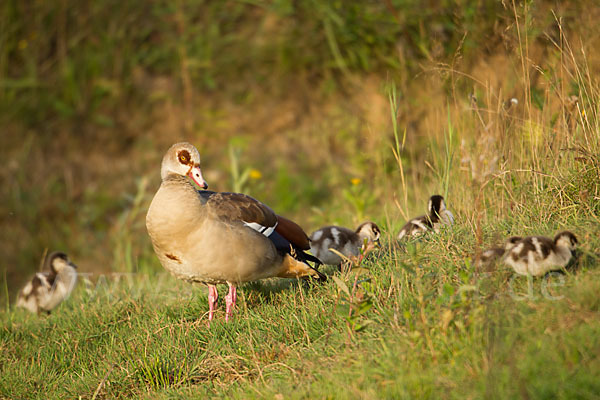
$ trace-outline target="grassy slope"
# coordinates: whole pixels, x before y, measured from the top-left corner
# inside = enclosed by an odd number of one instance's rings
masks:
[[[146,279],[136,275],[129,283],[116,284],[111,279],[90,295],[83,290],[51,316],[39,318],[21,312],[3,314],[4,326],[0,331],[1,367],[0,392],[8,398],[91,397],[106,376],[100,395],[109,398],[144,395],[149,398],[196,395],[242,398],[255,397],[313,398],[402,397],[462,398],[466,397],[594,398],[600,390],[600,327],[599,272],[587,249],[598,247],[598,234],[586,240],[577,273],[559,277],[532,281],[533,298],[523,299],[528,293],[526,278],[512,279],[509,272],[499,268],[490,273],[476,273],[465,264],[471,238],[467,231],[461,228],[397,249],[371,257],[366,263],[370,284],[360,284],[354,298],[372,300],[373,307],[355,320],[362,323],[371,322],[360,332],[351,331],[346,323],[347,298],[332,279],[318,286],[278,281],[243,286],[234,322],[225,325],[222,313],[209,329],[206,325],[207,300],[202,291],[163,275]],[[353,276],[337,275],[352,288]]]
[[[244,122],[236,125],[219,114],[250,107],[249,115],[263,107],[243,96],[222,108],[196,106],[206,114],[192,120],[193,130],[177,124],[170,130],[161,125],[146,136],[147,122],[112,126],[110,109],[129,99],[138,107],[138,93],[153,92],[128,75],[136,64],[122,56],[107,81],[101,77],[108,69],[90,62],[89,54],[108,49],[114,37],[141,51],[144,74],[176,74],[179,41],[208,39],[192,30],[181,40],[170,27],[136,29],[142,38],[117,27],[127,25],[131,14],[152,25],[144,10],[121,9],[110,35],[96,37],[94,41],[73,40],[72,62],[82,68],[56,70],[42,58],[39,79],[56,82],[41,94],[12,84],[4,87],[3,107],[15,103],[8,116],[28,115],[24,125],[39,129],[39,135],[19,126],[6,141],[8,167],[3,171],[2,204],[11,217],[2,221],[2,261],[33,267],[43,245],[68,245],[83,260],[95,255],[85,271],[141,271],[114,284],[116,277],[93,275],[89,292],[81,284],[73,297],[50,316],[39,318],[17,311],[2,312],[0,334],[0,396],[12,398],[93,397],[169,397],[177,396],[270,397],[477,397],[594,398],[599,390],[600,311],[597,249],[600,241],[599,83],[585,73],[600,64],[576,52],[538,46],[545,33],[556,39],[552,15],[536,10],[518,9],[539,16],[525,24],[518,40],[511,10],[503,10],[508,68],[493,57],[485,69],[489,48],[481,50],[483,67],[467,55],[479,47],[467,38],[463,48],[469,79],[460,76],[414,80],[425,84],[419,97],[411,99],[404,66],[392,66],[401,96],[394,107],[399,126],[380,125],[381,133],[355,115],[353,106],[328,105],[317,128],[289,127],[266,134],[255,120],[242,147],[265,160],[255,161],[277,172],[264,181],[244,186],[280,210],[311,215],[313,225],[341,220],[348,224],[365,215],[383,225],[390,244],[406,213],[412,215],[432,191],[445,192],[458,223],[451,230],[401,249],[388,249],[366,262],[371,285],[362,284],[352,298],[365,311],[351,322],[368,325],[360,333],[349,329],[347,297],[332,278],[319,287],[283,281],[246,285],[240,292],[236,319],[225,326],[222,314],[209,330],[206,326],[206,298],[204,292],[162,274],[145,235],[143,218],[157,179],[158,148],[182,135],[204,145],[203,162],[216,172],[230,169],[219,133],[248,129]],[[439,24],[410,23],[409,35],[386,42],[390,24],[375,33],[384,43],[353,46],[353,37],[368,38],[366,32],[346,32],[334,23],[334,33],[349,64],[347,72],[335,57],[320,68],[320,56],[329,51],[326,33],[302,22],[314,20],[326,25],[336,21],[333,6],[292,15],[301,22],[286,35],[323,34],[302,44],[312,52],[289,52],[285,39],[277,46],[256,47],[263,52],[241,51],[247,32],[238,33],[227,17],[205,14],[216,26],[224,22],[228,40],[214,44],[236,47],[226,54],[240,54],[250,76],[268,71],[260,62],[278,61],[275,71],[323,78],[318,89],[341,91],[328,99],[343,102],[344,88],[326,83],[348,72],[360,74],[360,60],[374,56],[364,48],[385,49],[413,45],[403,56],[416,60],[415,47],[429,60],[440,41],[453,53],[461,38],[443,39],[450,12],[431,13]],[[552,234],[568,227],[579,236],[584,251],[576,273],[550,281],[558,287],[546,288],[542,280],[532,281],[534,298],[517,300],[510,293],[527,293],[527,282],[500,268],[487,272],[472,270],[468,261],[473,252],[510,234]],[[200,92],[215,79],[227,80],[230,59],[215,57],[216,67],[197,70],[191,81]],[[289,16],[285,10],[260,14],[265,28],[250,35],[258,43]],[[87,11],[73,12],[86,37],[93,35],[106,9],[100,6],[98,18],[86,19]],[[487,20],[473,28],[477,13],[455,16],[473,36],[493,30]],[[0,60],[4,77],[21,71],[14,62],[7,72],[6,57],[19,57],[19,34],[11,36],[11,53]],[[275,97],[273,118],[302,114],[305,108],[288,108]],[[190,41],[191,65],[205,65],[196,59],[203,44]],[[519,55],[528,39],[531,47],[523,74]],[[78,130],[80,119],[109,127]],[[408,127],[407,146],[394,146],[393,132],[401,143],[404,126]],[[395,92],[383,86],[384,78],[374,84],[381,97]],[[125,126],[123,139],[99,138]],[[519,107],[508,109],[503,104],[511,95],[519,98]],[[33,173],[49,166],[58,172],[46,178]],[[390,104],[369,103],[370,107],[387,115]],[[590,27],[588,48],[598,41],[597,28]],[[105,152],[91,152],[86,144],[99,141]],[[330,191],[326,201],[314,210],[312,201]],[[11,21],[14,3],[6,3],[3,16]],[[350,176],[362,177],[365,185],[349,186]],[[173,10],[151,10],[158,21]],[[51,155],[65,150],[71,165]],[[546,289],[563,298],[551,300],[541,295]],[[308,183],[324,169],[317,189]],[[51,4],[36,4],[55,17]],[[175,119],[190,117],[175,106]],[[353,276],[337,275],[352,288]],[[48,20],[41,18],[32,25],[41,30]],[[236,18],[249,11],[238,3]],[[396,148],[401,156],[396,163],[389,147]],[[309,166],[298,153],[314,156]],[[31,66],[23,71],[35,77],[38,70]],[[132,114],[143,121],[144,107]],[[567,100],[573,94],[580,99],[575,106]],[[168,99],[162,111],[174,111]],[[594,9],[581,20],[594,19]],[[286,80],[268,81],[275,87]],[[408,11],[421,15],[417,5]],[[343,17],[353,19],[356,9]],[[228,182],[221,174],[214,181]]]

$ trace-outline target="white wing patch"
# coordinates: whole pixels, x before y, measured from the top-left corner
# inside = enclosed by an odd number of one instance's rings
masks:
[[[278,223],[271,227],[266,227],[259,224],[255,222],[250,222],[241,221],[245,224],[244,225],[249,227],[254,230],[262,234],[266,237],[269,237],[274,231]]]
[[[317,230],[319,231],[314,232],[311,238],[312,241],[318,241],[323,235],[323,231],[321,230]]]
[[[428,227],[418,219],[414,219],[410,221],[412,222],[411,223],[419,228],[424,232],[428,231]],[[412,234],[415,235],[416,232]],[[418,232],[419,234],[422,232]]]
[[[30,282],[28,282],[26,286],[22,289],[22,295],[24,296],[28,296],[31,292],[33,288],[32,283]]]
[[[403,229],[399,232],[398,239],[399,240],[406,236],[407,232],[407,230],[405,229]]]
[[[410,236],[415,237],[419,236],[425,232],[427,232],[429,228],[418,218],[409,221],[405,227],[399,232],[398,241],[406,236]]]
[[[341,244],[340,243],[340,231],[336,228],[332,228],[331,231],[331,233],[333,237],[333,242],[337,245]]]
[[[43,286],[44,287],[50,289],[51,289],[52,285],[49,282],[47,273],[39,272],[41,273],[36,273],[36,275],[40,280]]]
[[[533,237],[531,241],[535,248],[537,255],[540,259],[543,259],[543,255],[540,241],[535,237]]]

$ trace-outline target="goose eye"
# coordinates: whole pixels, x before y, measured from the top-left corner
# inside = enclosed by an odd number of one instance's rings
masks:
[[[181,151],[178,155],[179,162],[186,165],[190,162],[190,156],[188,152],[184,150],[185,151]]]

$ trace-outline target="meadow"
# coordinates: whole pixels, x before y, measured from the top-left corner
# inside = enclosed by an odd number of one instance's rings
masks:
[[[0,397],[9,398],[348,398],[600,398],[600,108],[599,6],[583,1],[520,3],[464,0],[451,2],[385,1],[156,1],[148,3],[107,1],[22,2],[10,0],[0,4],[0,252],[1,265]],[[320,284],[274,279],[241,286],[234,320],[226,324],[222,301],[214,322],[208,327],[206,289],[175,280],[158,263],[145,229],[146,210],[160,182],[160,161],[168,146],[183,139],[194,144],[201,152],[203,173],[212,190],[246,192],[299,223],[308,233],[328,223],[352,227],[371,219],[383,228],[382,248],[349,273],[325,266],[328,281]],[[553,235],[564,228],[573,231],[580,241],[579,256],[565,272],[535,279],[517,276],[503,265],[480,269],[471,262],[481,251],[511,235]],[[38,268],[45,250],[63,249],[80,266],[81,279],[73,295],[49,316],[31,315],[12,306],[17,291]],[[408,218],[424,213],[430,194],[443,194],[457,221],[452,227],[419,239],[396,243],[396,233]]]

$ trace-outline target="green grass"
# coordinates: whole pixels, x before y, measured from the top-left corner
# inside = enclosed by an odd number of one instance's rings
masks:
[[[373,2],[257,1],[208,2],[189,0],[140,6],[135,2],[37,2],[28,6],[12,0],[0,5],[0,159],[0,257],[1,263],[0,398],[190,398],[597,398],[600,391],[600,278],[598,247],[600,243],[600,100],[597,11],[584,1],[523,3],[462,1],[427,5],[409,0]],[[355,225],[369,218],[384,228],[386,248],[368,258],[359,278],[326,269],[331,279],[319,285],[280,280],[248,284],[240,288],[234,321],[224,324],[223,287],[217,320],[208,328],[206,290],[174,280],[164,272],[152,250],[144,225],[145,212],[158,185],[161,152],[184,138],[200,148],[204,176],[215,190],[242,190],[300,223],[308,232],[327,224]],[[583,256],[567,275],[527,281],[500,266],[487,272],[473,269],[471,256],[510,235],[553,234],[567,228],[579,237]],[[45,248],[66,250],[87,278],[81,280],[73,296],[49,316],[38,317],[9,307],[20,285],[36,268]],[[427,199],[433,193],[443,194],[457,221],[452,228],[397,248],[393,239],[406,218],[424,213]]]
[[[474,271],[467,263],[473,240],[467,230],[459,228],[409,244],[409,248],[386,248],[368,259],[358,285],[353,292],[354,276],[327,270],[349,286],[350,299],[332,278],[322,285],[278,280],[243,285],[233,321],[224,324],[223,303],[212,325],[208,328],[206,292],[164,275],[132,275],[119,283],[109,276],[102,284],[79,287],[74,296],[47,318],[19,312],[2,313],[0,394],[9,398],[92,398],[97,389],[100,398],[203,396],[230,398],[272,398],[280,394],[285,398],[462,398],[467,397],[594,398],[600,389],[600,300],[600,271],[591,249],[598,247],[598,235],[585,241],[576,274],[533,280],[530,295],[526,278],[515,279],[501,266],[489,273]],[[368,300],[372,307],[355,319],[365,326],[356,332],[347,321],[349,307]]]

